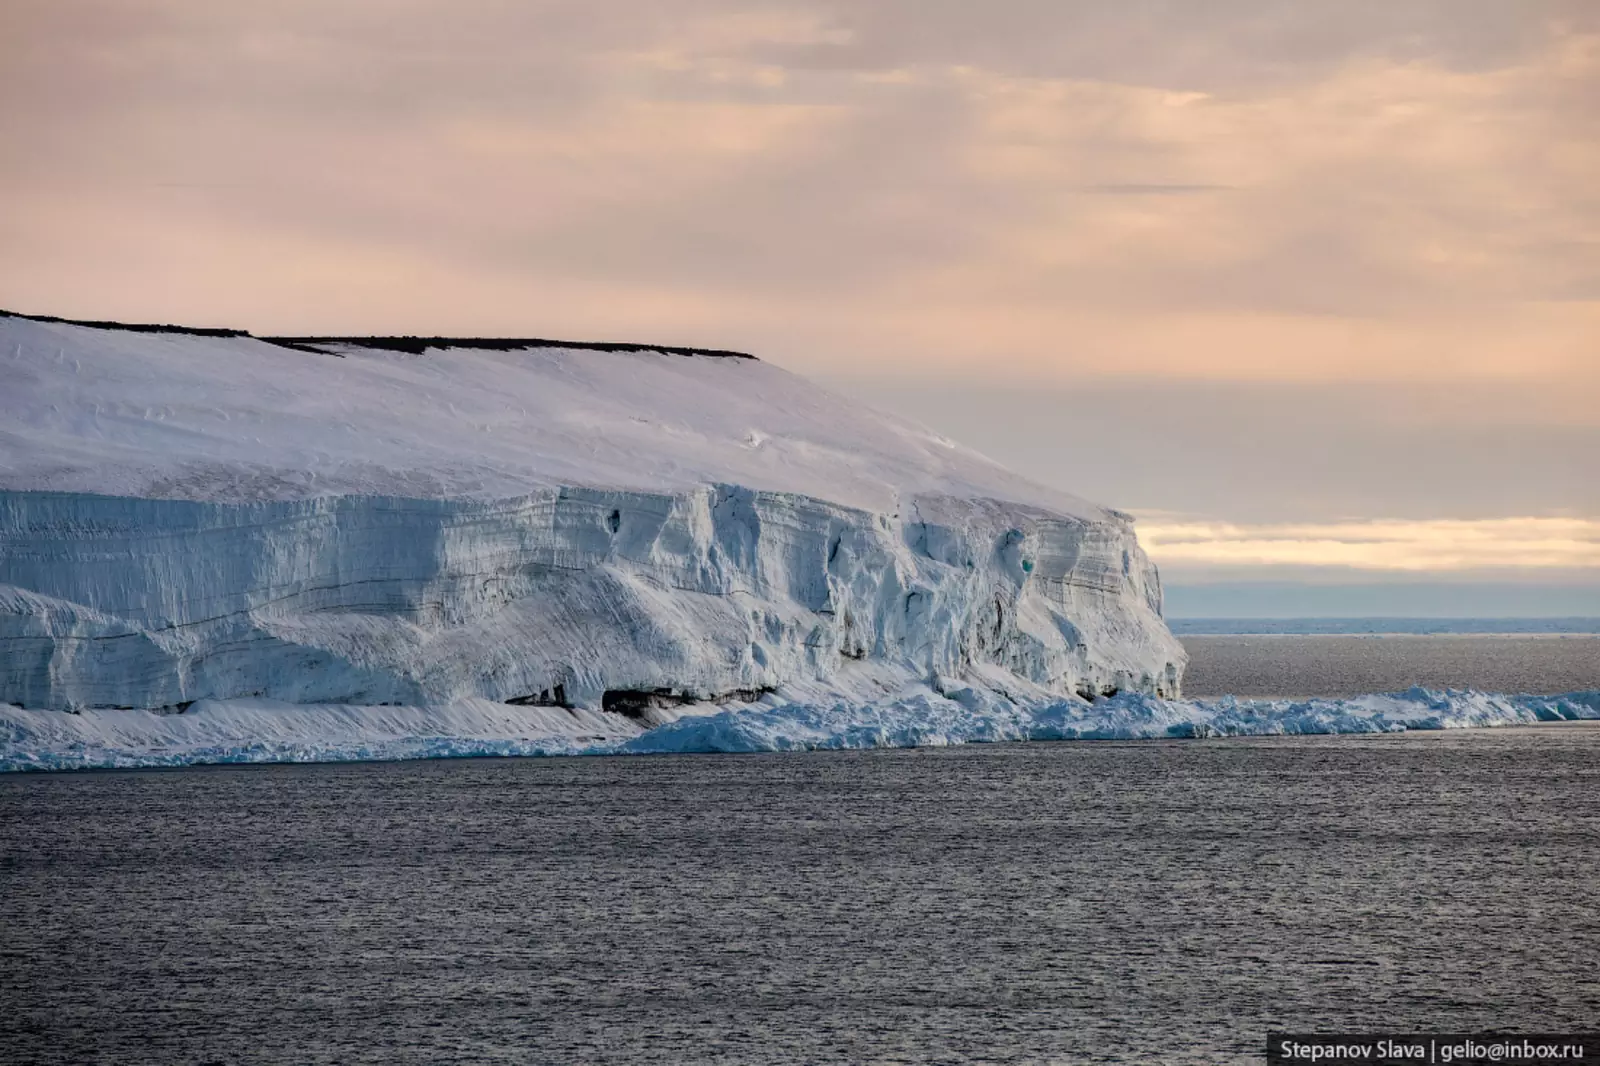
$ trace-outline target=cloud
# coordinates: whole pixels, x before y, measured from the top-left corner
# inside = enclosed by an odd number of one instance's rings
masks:
[[[64,0],[7,7],[0,30],[0,198],[0,304],[67,314],[223,322],[264,330],[511,332],[634,337],[752,349],[800,370],[1063,387],[1086,379],[1534,383],[1600,398],[1593,339],[1600,326],[1600,13],[1577,2],[1176,2],[832,3],[458,3],[289,2],[270,6]]]
[[[1284,3],[1279,0],[1216,0],[1202,5],[1179,0],[999,0],[981,5],[923,0],[883,0],[869,5],[832,0],[811,7],[850,31],[846,40],[793,45],[767,45],[761,52],[789,64],[827,69],[877,70],[927,62],[1001,69],[1033,77],[1064,77],[1203,90],[1288,83],[1366,58],[1398,63],[1423,61],[1462,71],[1493,69],[1513,63],[1538,48],[1546,25],[1595,30],[1600,18],[1585,0],[1531,0],[1511,6],[1499,0],[1412,0],[1404,4],[1372,0]]]
[[[1600,429],[1590,396],[1537,383],[1434,381],[1416,383],[1172,381],[1133,379],[1013,385],[888,374],[869,380],[843,374],[826,381],[867,403],[915,419],[1030,478],[1144,516],[1153,508],[1247,524],[1338,521],[1353,516],[1478,519],[1509,515],[1600,515]]]
[[[1138,523],[1140,538],[1153,559],[1165,568],[1196,566],[1213,568],[1328,567],[1365,571],[1426,573],[1475,570],[1585,570],[1600,573],[1600,518],[1523,517],[1475,520],[1369,520],[1338,523],[1245,525],[1206,521],[1164,521],[1158,516]]]

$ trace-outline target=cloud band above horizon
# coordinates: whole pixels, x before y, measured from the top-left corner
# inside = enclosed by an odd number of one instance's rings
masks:
[[[1165,573],[1182,573],[1193,568],[1258,570],[1263,567],[1338,568],[1354,571],[1425,574],[1453,571],[1592,571],[1600,581],[1600,518],[1523,517],[1476,520],[1369,520],[1344,522],[1245,525],[1210,521],[1175,521],[1158,517],[1137,524],[1141,542]]]

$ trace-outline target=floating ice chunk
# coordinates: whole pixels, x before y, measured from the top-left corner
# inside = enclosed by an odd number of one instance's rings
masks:
[[[297,706],[259,700],[207,701],[180,715],[135,711],[87,711],[77,714],[0,706],[0,771],[166,766],[212,763],[354,761],[492,756],[774,752],[935,746],[974,743],[1390,732],[1531,724],[1550,721],[1600,720],[1600,690],[1540,697],[1425,690],[1359,698],[1266,701],[1232,699],[1168,701],[1134,694],[1095,701],[1060,700],[1028,705],[964,687],[942,694],[926,687],[873,702],[798,703],[776,698],[707,713],[690,713],[652,729],[620,715],[467,701],[432,707]]]

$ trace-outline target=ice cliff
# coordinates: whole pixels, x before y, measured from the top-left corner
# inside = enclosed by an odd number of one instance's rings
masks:
[[[230,700],[337,707],[357,716],[451,707],[516,718],[555,736],[621,735],[730,703],[862,704],[892,691],[1038,707],[1129,692],[1176,697],[1185,656],[1161,620],[1161,586],[1125,515],[1032,483],[929,431],[862,407],[761,361],[731,353],[548,342],[254,337],[236,332],[97,326],[0,314],[0,702],[36,712],[132,709],[172,716],[203,700],[213,719]],[[1077,437],[1063,415],[1062,467],[1094,462],[1094,442]]]

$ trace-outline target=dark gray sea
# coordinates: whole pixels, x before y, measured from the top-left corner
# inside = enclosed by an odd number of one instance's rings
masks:
[[[1259,1063],[1267,1031],[1587,1031],[1600,1021],[1600,909],[1594,905],[1600,829],[1600,728],[1576,724],[1453,733],[1120,743],[1090,742],[840,753],[460,761],[5,776],[0,785],[0,1063]]]
[[[1192,658],[1183,680],[1183,694],[1198,697],[1229,695],[1252,697],[1352,696],[1366,693],[1402,691],[1417,683],[1432,688],[1476,689],[1485,692],[1547,694],[1600,690],[1600,634],[1470,634],[1424,635],[1417,634],[1349,635],[1273,633],[1269,634],[1185,635],[1180,638]]]

